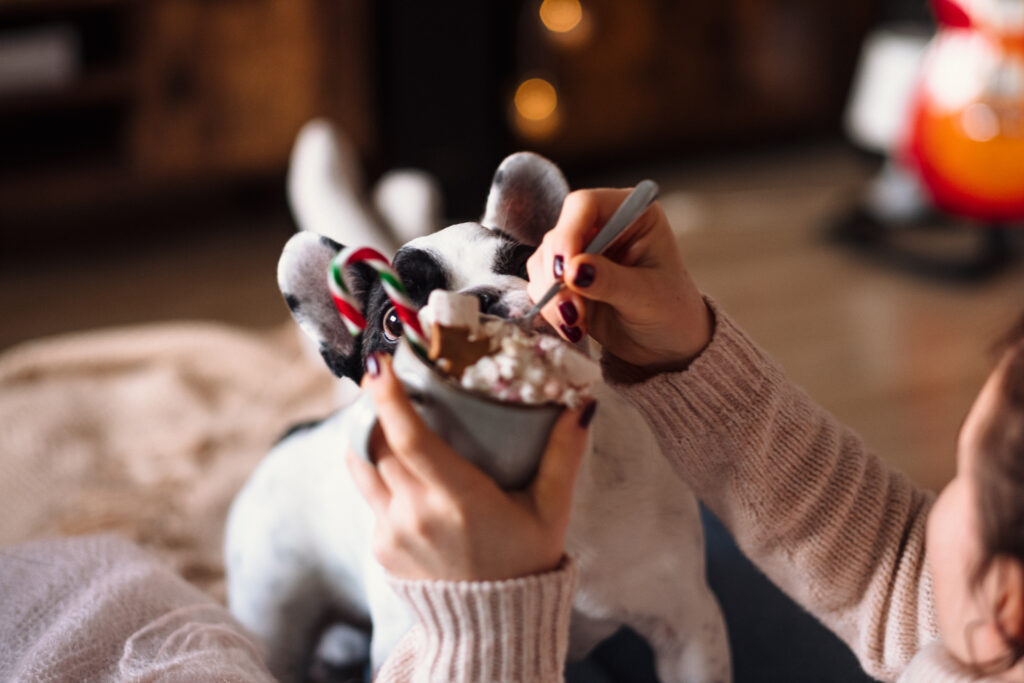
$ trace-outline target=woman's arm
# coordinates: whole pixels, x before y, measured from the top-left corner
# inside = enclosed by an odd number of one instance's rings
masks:
[[[375,514],[374,555],[392,577],[391,585],[411,609],[417,624],[383,665],[377,679],[381,681],[561,681],[567,649],[569,622],[577,569],[564,550],[575,476],[586,445],[593,406],[580,410],[566,409],[555,425],[533,481],[522,491],[503,492],[491,479],[456,453],[422,422],[393,371],[389,357],[373,357],[363,384],[373,396],[382,429],[374,444],[375,467],[350,454],[348,463],[355,482]]]
[[[733,534],[740,548],[780,587],[834,631],[854,650],[868,674],[884,679],[894,680],[923,645],[937,637],[930,581],[924,562],[925,520],[933,498],[867,450],[859,436],[839,422],[786,377],[780,366],[744,334],[725,313],[711,305],[716,321],[711,342],[685,371],[661,374],[638,382],[638,369],[608,356],[604,365],[616,388],[648,418],[676,472],[687,481]]]
[[[839,423],[785,377],[783,370],[720,311],[704,301],[687,271],[668,222],[656,203],[604,255],[582,255],[581,247],[625,198],[627,190],[579,190],[567,198],[557,224],[528,263],[531,295],[537,296],[559,277],[567,287],[541,312],[554,327],[567,325],[566,312],[580,331],[588,329],[613,359],[605,363],[606,374],[648,419],[677,472],[727,525],[741,547],[769,577],[846,641],[870,673],[892,680],[922,644],[936,636],[931,591],[924,561],[925,518],[932,499],[867,451],[859,437]]]

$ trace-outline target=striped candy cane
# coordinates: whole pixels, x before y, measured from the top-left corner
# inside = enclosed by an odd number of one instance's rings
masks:
[[[377,274],[396,312],[403,324],[403,333],[411,345],[423,357],[427,356],[428,342],[418,319],[418,309],[409,297],[397,274],[390,265],[386,257],[370,247],[346,247],[331,261],[328,271],[328,285],[333,299],[350,333],[354,336],[365,330],[367,323],[359,308],[359,303],[352,294],[346,268],[351,265],[362,262],[371,267]]]

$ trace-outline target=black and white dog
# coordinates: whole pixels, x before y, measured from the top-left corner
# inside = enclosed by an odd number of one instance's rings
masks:
[[[242,623],[265,641],[270,669],[284,679],[302,679],[325,620],[336,617],[348,625],[336,629],[330,660],[359,660],[369,655],[374,672],[412,623],[402,603],[392,592],[370,550],[374,516],[352,483],[343,460],[348,442],[345,410],[322,422],[294,430],[270,452],[233,503],[228,522],[226,544],[229,607]],[[703,537],[697,502],[692,492],[673,474],[641,414],[603,385],[597,392],[600,408],[577,480],[567,544],[581,571],[571,630],[570,657],[581,657],[625,623],[645,637],[654,649],[659,676],[666,681],[728,681],[732,676],[724,620],[705,580]],[[409,241],[392,260],[413,300],[422,306],[431,290],[439,288],[476,294],[483,312],[515,317],[528,308],[524,263],[555,221],[569,186],[556,166],[535,154],[521,153],[507,158],[496,171],[482,222],[461,224]],[[348,334],[331,300],[326,283],[326,269],[340,245],[313,232],[300,232],[287,243],[279,263],[279,282],[286,301],[303,330],[313,338],[329,368],[340,377],[360,380],[365,356],[374,351],[392,352],[402,329],[374,273],[356,267],[354,274],[369,326],[357,339]]]

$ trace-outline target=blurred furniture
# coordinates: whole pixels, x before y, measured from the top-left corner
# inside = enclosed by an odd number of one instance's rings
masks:
[[[864,55],[850,106],[850,134],[855,141],[888,157],[862,199],[832,222],[827,233],[836,240],[903,269],[942,279],[976,280],[992,276],[1019,259],[1018,241],[1024,232],[1024,138],[1024,28],[1014,21],[1013,11],[1024,9],[1024,0],[1014,0],[999,11],[983,12],[983,7],[956,0],[932,0],[932,8],[938,21],[938,33],[922,47],[917,36],[894,30],[876,31],[865,44]],[[886,96],[889,88],[897,97]]]
[[[522,76],[538,75],[550,79],[558,92],[558,122],[549,130],[522,125],[513,112],[520,139],[531,140],[555,155],[589,159],[639,148],[649,154],[666,149],[719,148],[725,144],[807,136],[836,130],[861,40],[876,15],[875,3],[843,1],[822,3],[811,0],[729,0],[711,3],[674,3],[651,0],[625,3],[612,0],[579,1],[579,22],[559,24],[558,15],[545,16],[544,9],[568,13],[577,0],[548,0],[524,4],[520,40],[538,47],[520,50],[517,67]]]
[[[371,139],[368,70],[368,13],[365,2],[333,0],[0,0],[0,55],[7,44],[22,55],[26,78],[0,78],[0,215],[34,215],[57,207],[63,210],[169,188],[200,187],[284,171],[295,132],[308,118],[326,114],[338,119],[359,141]],[[64,67],[59,71],[42,68],[55,60]],[[31,69],[39,69],[41,78],[32,78]]]
[[[637,162],[664,161],[743,146],[799,140],[836,134],[861,40],[876,17],[877,2],[796,0],[727,0],[705,3],[652,0],[532,0],[502,4],[455,0],[444,3],[409,3],[402,0],[380,0],[376,5],[378,19],[381,144],[384,168],[406,164],[430,170],[440,178],[453,218],[470,218],[489,183],[491,170],[504,154],[517,149],[532,149],[552,157],[577,183]]]
[[[371,173],[404,165],[425,169],[440,177],[452,219],[478,214],[495,162],[514,149],[532,148],[550,156],[573,175],[621,168],[623,164],[674,159],[683,155],[836,133],[859,44],[875,15],[875,2],[795,0],[727,0],[717,3],[674,3],[661,0],[525,0],[497,3],[454,0],[444,3],[413,3],[397,0],[0,0],[0,49],[33,31],[72,36],[74,63],[27,88],[7,88],[0,68],[0,223],[16,209],[27,214],[181,186],[206,188],[247,176],[282,172],[297,127],[313,116],[328,115],[357,143]],[[542,85],[522,100],[520,90],[527,81]]]

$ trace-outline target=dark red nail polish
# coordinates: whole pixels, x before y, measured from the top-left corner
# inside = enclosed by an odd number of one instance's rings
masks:
[[[597,407],[597,401],[591,401],[583,410],[579,419],[579,426],[583,428],[587,428],[595,415]]]
[[[561,316],[566,324],[570,326],[575,324],[578,320],[579,316],[576,308],[573,303],[569,301],[562,302],[558,308]]]
[[[380,364],[375,353],[368,356],[365,361],[365,366],[367,371],[371,377],[377,377],[380,372]]]
[[[562,278],[564,274],[564,259],[562,255],[555,255],[553,263],[553,271],[554,277],[558,278]]]
[[[582,264],[577,271],[576,277],[573,282],[575,286],[583,288],[588,287],[593,284],[595,277],[595,270],[593,265],[589,264]]]
[[[562,325],[559,327],[563,333],[570,342],[575,343],[579,342],[583,335],[582,331],[579,327]]]

